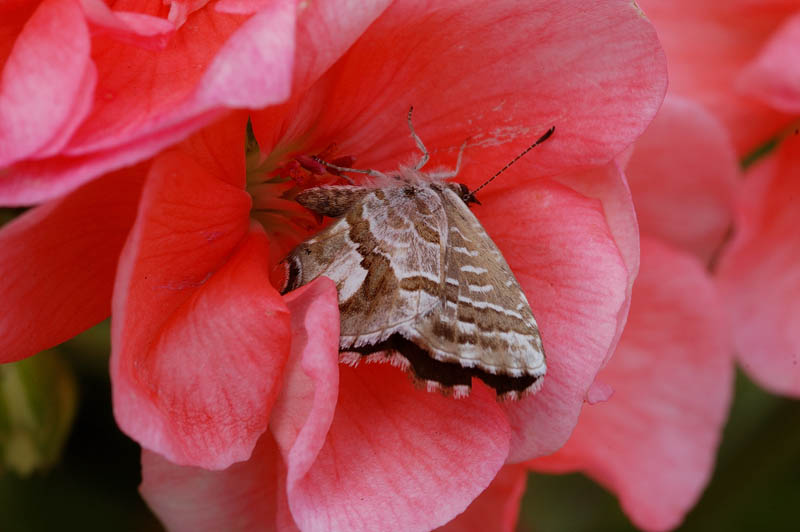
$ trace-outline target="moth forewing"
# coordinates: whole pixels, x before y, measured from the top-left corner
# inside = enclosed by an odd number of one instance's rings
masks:
[[[342,360],[352,363],[365,357],[369,360],[382,359],[411,370],[429,389],[438,389],[465,396],[475,376],[496,390],[499,398],[515,398],[537,390],[547,369],[538,328],[526,298],[503,257],[465,202],[473,199],[465,185],[431,180],[409,168],[393,181],[377,187],[344,186],[311,188],[297,199],[316,213],[339,217],[334,223],[293,250],[285,260],[289,279],[283,291],[294,289],[323,274],[335,281],[339,294]]]
[[[448,279],[456,278],[458,282],[458,299],[456,307],[450,306],[459,327],[468,330],[462,337],[461,358],[471,354],[476,365],[493,374],[507,374],[513,376],[533,375],[542,376],[545,371],[545,362],[539,329],[525,295],[513,273],[499,250],[478,220],[461,198],[451,190],[444,190],[443,197],[448,216],[449,238],[447,263],[448,269]],[[468,341],[470,330],[480,339],[477,343]]]

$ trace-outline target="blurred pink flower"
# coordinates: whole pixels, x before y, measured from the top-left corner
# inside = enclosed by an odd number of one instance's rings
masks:
[[[732,219],[732,198],[739,172],[732,145],[724,128],[698,104],[669,95],[654,121],[636,143],[626,170],[637,209],[642,235],[641,268],[633,289],[633,301],[627,325],[613,358],[598,375],[598,381],[614,389],[609,401],[585,407],[569,442],[555,454],[529,462],[534,470],[548,472],[583,471],[616,494],[633,524],[645,530],[666,530],[676,527],[698,499],[711,474],[732,391],[733,353],[721,298],[706,266],[721,244]]]
[[[486,387],[477,382],[470,397],[459,401],[413,389],[404,373],[386,365],[338,366],[336,292],[324,279],[280,298],[266,275],[286,241],[285,229],[251,209],[279,210],[289,204],[255,181],[248,183],[242,150],[247,115],[234,112],[154,158],[148,170],[123,170],[88,183],[19,217],[0,231],[0,238],[15,243],[13,257],[0,259],[0,290],[11,304],[0,329],[29,331],[9,337],[9,360],[27,356],[83,329],[107,313],[113,278],[112,368],[115,415],[121,428],[143,445],[144,495],[163,521],[175,529],[219,528],[221,522],[320,529],[372,530],[386,522],[401,530],[426,530],[449,522],[486,488],[506,461],[520,461],[555,451],[567,440],[595,374],[613,352],[624,325],[638,262],[638,235],[631,200],[623,175],[612,159],[643,131],[661,102],[666,82],[663,56],[651,26],[627,0],[595,4],[566,0],[556,2],[429,5],[410,1],[394,3],[355,39],[351,13],[320,3],[309,4],[299,17],[290,101],[249,115],[265,159],[257,178],[282,170],[297,155],[317,154],[335,145],[338,156],[356,155],[358,166],[389,170],[417,155],[403,119],[410,103],[417,104],[415,127],[433,153],[434,163],[453,167],[459,146],[469,137],[461,180],[474,188],[553,124],[557,135],[485,190],[476,213],[513,268],[536,312],[549,358],[547,384],[537,396],[500,405]],[[97,208],[117,224],[82,236],[70,217]],[[62,264],[44,260],[47,248],[75,241],[77,249],[64,251]],[[130,186],[120,190],[121,177],[129,175]],[[348,37],[354,45],[341,55]]]
[[[797,325],[800,321],[800,278],[797,267],[799,255],[796,235],[800,212],[796,201],[800,171],[800,138],[796,127],[781,139],[775,151],[748,170],[746,180],[740,185],[736,199],[736,230],[730,244],[725,250],[719,264],[718,276],[731,321],[735,325],[732,329],[739,360],[744,370],[760,384],[771,392],[800,397],[800,344],[797,333]],[[800,11],[787,19],[741,76],[754,96],[779,111],[796,115],[800,109],[800,65],[797,60],[797,51],[800,47]]]
[[[666,52],[669,65],[670,92],[696,101],[713,113],[728,128],[737,152],[741,156],[748,154],[795,119],[798,110],[796,98],[800,92],[796,44],[800,25],[800,4],[795,0],[737,0],[726,2],[711,0],[639,0],[639,4],[655,26]]]
[[[800,136],[794,134],[784,140],[777,150],[748,170],[747,179],[738,191],[736,207],[736,231],[719,264],[718,279],[734,326],[732,330],[738,357],[743,369],[762,386],[774,393],[800,397],[800,340],[797,333],[800,320],[800,249],[797,232],[800,216],[797,200],[800,189]]]
[[[571,440],[556,454],[530,462],[534,470],[556,472],[582,470],[615,493],[635,525],[649,531],[675,528],[699,497],[708,480],[730,398],[734,340],[745,369],[771,391],[797,395],[798,373],[791,327],[800,317],[796,300],[800,284],[791,266],[798,261],[790,234],[797,210],[791,205],[792,155],[798,144],[791,138],[777,154],[753,169],[743,187],[736,157],[762,145],[789,123],[800,107],[796,52],[799,42],[797,2],[736,2],[723,5],[713,2],[661,2],[645,0],[639,2],[652,20],[664,44],[669,64],[671,92],[653,123],[637,141],[626,169],[642,234],[642,268],[635,284],[630,318],[614,358],[598,375],[598,383],[615,390],[607,403],[585,407]],[[721,125],[701,106],[676,95],[694,97],[722,121]],[[719,259],[718,275],[712,278],[707,271]],[[722,244],[732,231],[735,237],[730,247]],[[735,151],[727,136],[733,136]]]
[[[794,13],[784,19],[776,31],[771,34],[769,39],[759,51],[758,55],[744,68],[737,81],[743,92],[770,106],[777,111],[796,116],[800,111],[800,67],[796,53],[800,44],[800,3],[794,2]]]

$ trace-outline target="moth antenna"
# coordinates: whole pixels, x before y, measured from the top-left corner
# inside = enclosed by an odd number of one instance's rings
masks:
[[[552,126],[537,140],[518,155],[490,178],[476,189],[470,192],[470,195],[474,201],[474,195],[506,170],[530,151],[548,139],[553,133],[556,126]]]
[[[412,120],[413,104],[409,109],[407,117],[408,124],[411,132],[411,135],[415,142],[417,146],[423,154],[423,156],[417,164],[414,169],[418,171],[429,161],[430,156],[428,151],[421,139],[416,133],[412,124]]]
[[[357,169],[338,166],[323,160],[323,159],[317,157],[313,157],[314,160],[325,166],[336,170],[340,172],[349,172],[365,174],[372,177],[389,179],[386,175],[376,170],[368,169]],[[352,185],[356,184],[348,177],[341,174],[341,177],[347,181]]]

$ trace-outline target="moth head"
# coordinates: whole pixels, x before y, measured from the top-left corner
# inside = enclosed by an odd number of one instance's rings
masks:
[[[469,205],[473,203],[479,205],[481,204],[474,195],[465,184],[459,183],[448,183],[447,186],[450,190],[457,194],[465,204]]]

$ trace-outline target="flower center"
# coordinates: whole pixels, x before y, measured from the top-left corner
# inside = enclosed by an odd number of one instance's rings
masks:
[[[321,152],[313,155],[297,150],[274,151],[268,154],[263,153],[249,127],[246,149],[247,190],[253,199],[253,204],[250,216],[263,226],[275,247],[275,255],[279,260],[299,242],[318,230],[322,220],[320,216],[306,209],[295,201],[295,197],[304,190],[317,186],[334,184],[340,181],[339,172],[326,166],[320,161],[328,161],[337,166],[348,167],[355,161],[352,156],[333,158],[337,146],[333,143]]]

